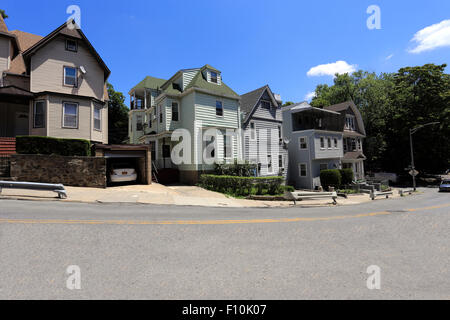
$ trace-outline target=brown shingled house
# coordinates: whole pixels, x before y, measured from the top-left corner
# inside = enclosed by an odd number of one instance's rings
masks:
[[[9,31],[2,17],[0,15],[0,137],[14,137],[20,135],[34,135],[64,138],[79,138],[101,143],[108,144],[108,122],[106,81],[110,74],[110,71],[90,42],[74,22],[65,23],[44,37],[17,30]]]

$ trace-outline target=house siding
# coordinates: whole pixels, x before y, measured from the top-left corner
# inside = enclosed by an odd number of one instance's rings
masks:
[[[76,95],[87,96],[103,100],[104,96],[104,71],[95,58],[80,39],[78,42],[78,52],[73,52],[65,50],[65,36],[58,36],[38,51],[31,57],[31,92],[41,92],[46,91]],[[64,86],[64,66],[68,66],[78,68],[83,65],[87,72],[83,77],[78,69],[78,88]]]

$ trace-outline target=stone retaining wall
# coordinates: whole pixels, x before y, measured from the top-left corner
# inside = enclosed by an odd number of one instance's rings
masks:
[[[107,184],[106,169],[106,159],[102,157],[72,157],[48,155],[20,155],[11,155],[11,177],[16,181],[32,182],[51,183],[61,183],[67,186],[106,188]]]

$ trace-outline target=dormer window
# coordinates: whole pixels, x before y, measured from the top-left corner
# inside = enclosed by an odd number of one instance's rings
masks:
[[[216,83],[217,85],[218,81],[218,76],[216,72],[212,72],[211,70],[210,75],[210,80],[212,83]]]
[[[77,41],[69,39],[67,39],[66,42],[66,50],[68,51],[77,52],[78,47],[77,46]]]

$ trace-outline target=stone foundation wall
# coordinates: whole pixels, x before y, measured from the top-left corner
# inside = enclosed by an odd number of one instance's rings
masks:
[[[106,188],[107,184],[106,171],[106,159],[102,157],[75,157],[39,155],[11,155],[11,177],[16,181],[32,182],[51,183],[61,183],[66,186],[87,187]]]

